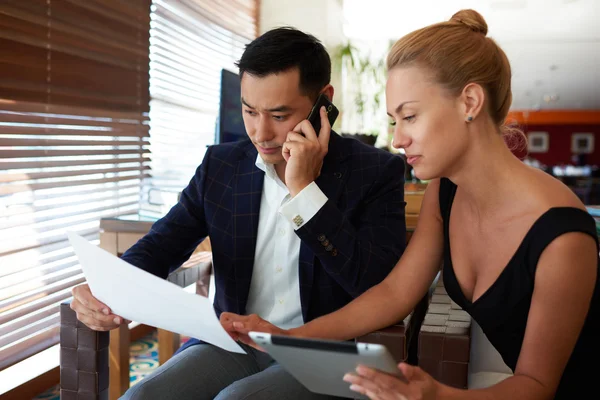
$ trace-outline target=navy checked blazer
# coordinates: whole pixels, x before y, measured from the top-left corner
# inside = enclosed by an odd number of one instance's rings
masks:
[[[295,232],[301,239],[298,268],[302,314],[305,322],[337,310],[385,278],[404,252],[406,237],[404,189],[404,162],[402,158],[353,139],[343,138],[332,132],[328,151],[321,173],[315,182],[329,199],[316,215]],[[250,140],[209,146],[202,163],[180,197],[179,202],[162,218],[152,225],[152,230],[122,255],[122,259],[153,274],[164,278],[188,259],[194,250],[205,237],[210,236],[216,288],[214,306],[217,315],[226,311],[244,315],[252,276],[264,172],[255,166],[257,151]]]

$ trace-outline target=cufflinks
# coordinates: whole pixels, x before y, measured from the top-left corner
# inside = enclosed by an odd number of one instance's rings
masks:
[[[303,218],[299,215],[296,215],[292,220],[296,225],[298,227],[302,226],[302,225],[304,222]]]

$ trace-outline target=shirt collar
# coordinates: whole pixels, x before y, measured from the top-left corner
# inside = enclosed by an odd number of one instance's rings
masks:
[[[284,183],[279,178],[276,172],[273,164],[265,163],[259,153],[257,156],[255,163],[256,167],[263,171],[265,174],[266,178],[270,179],[279,185],[283,189],[288,190]]]

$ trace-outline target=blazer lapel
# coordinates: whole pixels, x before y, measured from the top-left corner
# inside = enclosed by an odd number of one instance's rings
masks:
[[[264,172],[255,166],[257,153],[253,146],[247,150],[247,156],[238,163],[234,179],[233,190],[233,223],[233,256],[238,312],[242,316],[245,312],[252,276],[261,199],[264,179]]]

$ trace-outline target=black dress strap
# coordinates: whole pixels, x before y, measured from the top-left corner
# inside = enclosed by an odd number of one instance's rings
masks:
[[[528,243],[527,256],[527,264],[529,267],[529,273],[534,277],[537,264],[542,253],[549,244],[558,237],[564,234],[572,232],[579,232],[587,234],[593,237],[596,243],[597,250],[599,247],[595,221],[591,215],[585,211],[581,209],[573,207],[556,207],[550,209],[539,218],[527,234],[523,242]]]

